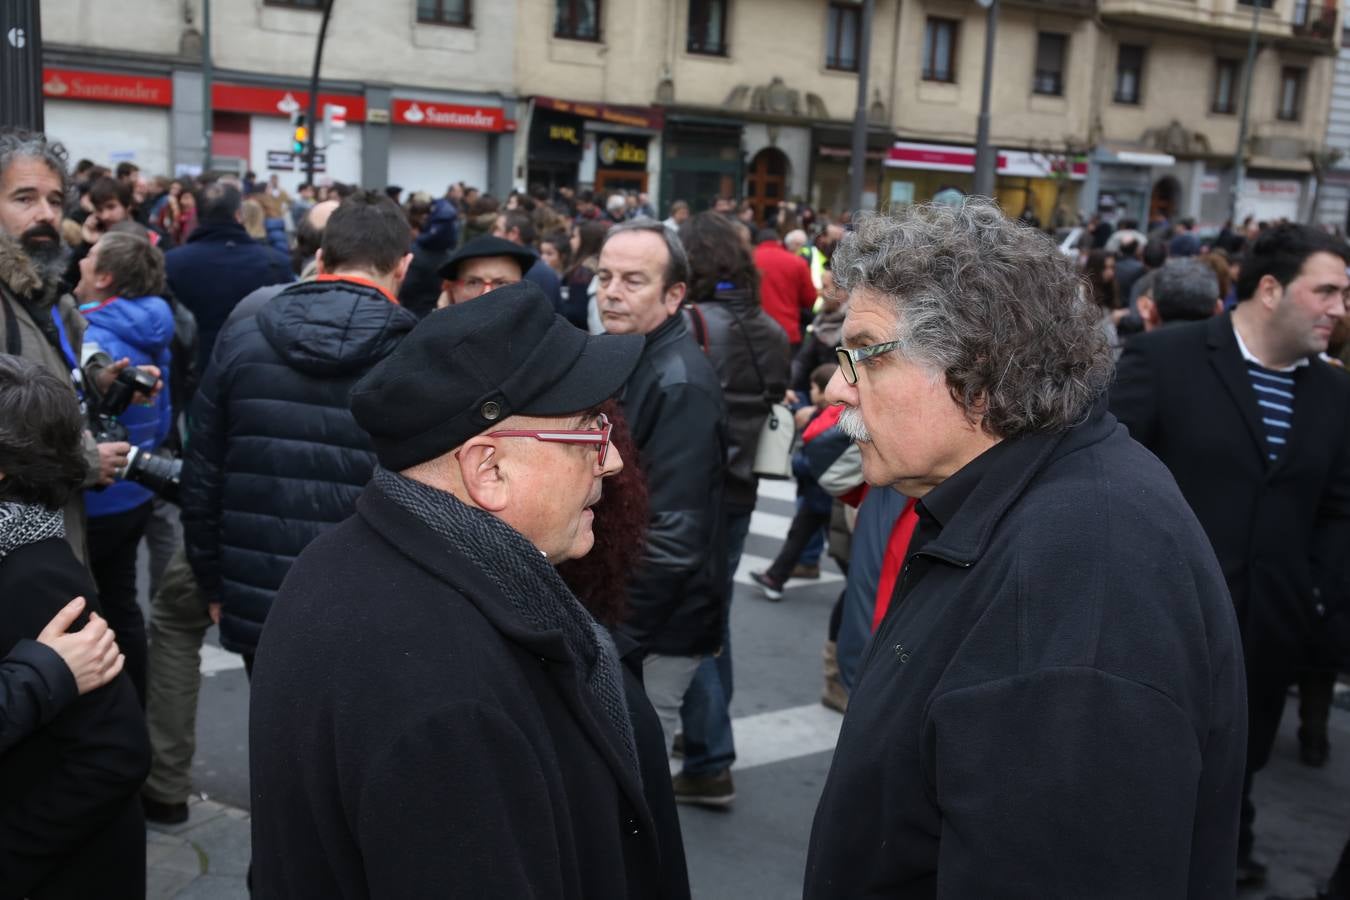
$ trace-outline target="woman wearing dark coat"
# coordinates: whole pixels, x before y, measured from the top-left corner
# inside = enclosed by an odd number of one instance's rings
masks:
[[[580,602],[613,636],[623,669],[625,696],[634,731],[643,791],[655,824],[660,852],[660,900],[687,900],[690,895],[684,849],[669,771],[668,755],[661,724],[648,699],[641,679],[643,651],[637,642],[616,628],[625,613],[628,576],[641,558],[646,542],[648,499],[645,480],[627,422],[618,403],[609,400],[602,408],[613,426],[611,441],[626,463],[621,473],[611,477],[598,504],[593,508],[594,549],[584,557],[559,564],[558,572]]]
[[[149,768],[150,752],[143,715],[129,679],[121,673],[109,683],[74,700],[63,711],[6,752],[0,762],[0,899],[106,898],[116,900],[145,897],[144,823],[138,795]],[[73,596],[86,596],[92,612],[99,612],[94,584],[64,539],[62,505],[83,480],[82,421],[71,389],[50,373],[17,357],[0,356],[0,561],[0,655],[9,654],[22,640],[35,638]]]

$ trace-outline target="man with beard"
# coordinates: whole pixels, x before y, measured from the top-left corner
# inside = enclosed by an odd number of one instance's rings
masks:
[[[66,150],[37,132],[0,128],[0,352],[31,359],[61,377],[84,400],[85,385],[92,383],[102,392],[129,363],[128,359],[113,363],[105,354],[96,354],[81,366],[82,340],[85,324],[72,297],[59,290],[68,259],[58,231],[67,194]],[[112,484],[117,471],[126,465],[130,446],[122,441],[97,444],[86,431],[85,450],[89,472],[84,487]],[[64,508],[66,536],[78,558],[86,560],[83,500],[77,493]]]

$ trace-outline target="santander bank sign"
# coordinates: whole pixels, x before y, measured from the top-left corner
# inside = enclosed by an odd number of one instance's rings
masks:
[[[392,105],[392,117],[394,124],[422,127],[440,128],[489,132],[500,132],[513,130],[514,123],[506,121],[503,109],[492,107],[474,107],[432,102],[395,99]]]

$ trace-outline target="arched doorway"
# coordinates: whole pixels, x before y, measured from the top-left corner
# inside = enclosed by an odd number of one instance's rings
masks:
[[[785,199],[789,167],[789,163],[785,154],[777,148],[769,147],[756,154],[751,163],[746,180],[746,198],[754,209],[756,226],[763,227],[766,222],[766,215],[777,208]]]
[[[1174,176],[1165,176],[1155,183],[1151,195],[1149,211],[1149,224],[1165,221],[1174,222],[1178,214],[1181,194],[1181,187],[1179,182]]]

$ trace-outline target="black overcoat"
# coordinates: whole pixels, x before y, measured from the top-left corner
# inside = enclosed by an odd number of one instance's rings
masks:
[[[509,600],[480,569],[372,484],[361,494],[356,515],[312,543],[292,566],[264,630],[253,671],[250,732],[255,898],[626,898],[662,896],[658,833],[636,772],[626,765],[583,691],[560,632],[535,632],[513,611]]]

